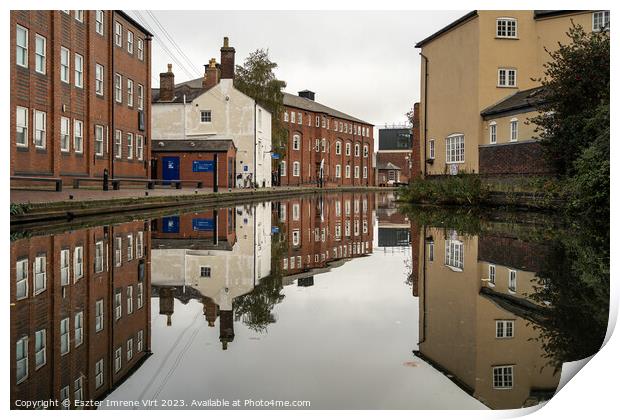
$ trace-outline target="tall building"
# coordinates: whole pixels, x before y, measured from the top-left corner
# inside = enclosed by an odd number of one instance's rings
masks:
[[[129,223],[96,227],[47,236],[36,236],[11,242],[10,251],[10,339],[11,353],[10,371],[11,407],[24,408],[21,402],[28,402],[55,400],[63,403],[61,407],[53,406],[49,408],[80,408],[79,401],[99,401],[112,391],[146,360],[151,351],[150,312],[150,234],[148,222],[135,221]]]
[[[413,132],[411,127],[403,126],[401,127],[395,127],[379,129],[379,141],[377,153],[377,185],[391,185],[395,183],[408,183],[413,174]]]
[[[500,175],[544,174],[552,171],[544,161],[534,133],[535,126],[525,122],[536,114],[535,105],[541,99],[540,84],[536,80],[544,75],[544,65],[550,58],[546,49],[552,51],[557,49],[558,42],[566,43],[571,42],[566,33],[573,22],[590,31],[609,30],[609,11],[585,11],[551,10],[545,11],[519,10],[501,11],[477,10],[469,13],[416,44],[421,53],[420,162],[424,175],[454,174],[461,172]]]
[[[224,38],[224,43],[221,49],[221,64],[212,58],[205,67],[204,77],[177,84],[170,64],[167,72],[160,73],[160,88],[153,90],[152,107],[153,141],[153,172],[160,179],[198,180],[213,186],[214,159],[218,160],[218,185],[224,187],[271,187],[271,114],[252,99],[234,87],[235,49],[229,45],[228,38]]]
[[[106,170],[111,178],[148,178],[150,174],[150,70],[152,34],[122,11],[102,10],[69,10],[57,11],[13,10],[10,15],[11,33],[11,72],[10,93],[11,115],[11,149],[10,170],[11,176],[46,178],[60,178],[66,181],[76,177],[102,177]],[[31,181],[15,179],[16,185]]]
[[[373,125],[364,121],[319,103],[315,101],[315,93],[304,89],[298,96],[284,93],[284,113],[281,117],[288,132],[288,139],[285,155],[279,162],[279,185],[294,185],[363,186],[374,185],[374,152]]]

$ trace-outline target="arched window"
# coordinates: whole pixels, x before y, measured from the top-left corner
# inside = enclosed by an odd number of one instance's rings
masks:
[[[342,144],[340,140],[338,140],[337,142],[336,140],[335,151],[336,155],[341,155],[341,146]]]
[[[297,133],[293,135],[292,148],[294,150],[300,150],[301,140],[301,136]]]
[[[496,123],[497,122],[493,121],[489,123],[489,140],[490,144],[496,144],[497,140],[497,128]]]

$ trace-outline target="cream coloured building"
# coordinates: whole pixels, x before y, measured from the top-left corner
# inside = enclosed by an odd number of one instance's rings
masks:
[[[531,98],[540,97],[540,92],[534,92],[541,84],[534,80],[543,76],[543,65],[550,59],[545,49],[556,50],[558,42],[569,42],[567,32],[573,22],[591,32],[609,29],[609,11],[525,10],[478,10],[471,12],[416,44],[421,53],[420,158],[424,175],[454,174],[459,172],[476,173],[513,173],[518,174],[544,172],[539,161],[531,166],[518,165],[520,156],[524,154],[531,160],[539,154],[534,139],[533,127],[524,123],[536,113],[531,105]],[[493,108],[518,99],[518,106],[493,115]],[[486,118],[480,114],[487,110]]]

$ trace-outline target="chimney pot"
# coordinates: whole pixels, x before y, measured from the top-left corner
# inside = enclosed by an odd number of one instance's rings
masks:
[[[220,75],[220,69],[217,67],[215,58],[211,58],[208,65],[204,65],[205,69],[204,77],[202,83],[202,87],[207,89],[211,88],[219,83]]]

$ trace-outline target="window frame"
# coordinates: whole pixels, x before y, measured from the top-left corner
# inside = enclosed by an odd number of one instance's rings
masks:
[[[122,75],[119,73],[115,73],[114,80],[115,98],[115,102],[121,104],[122,104],[123,100],[122,99],[123,95],[122,90]]]
[[[508,17],[496,17],[495,33],[495,37],[499,39],[518,39],[518,22],[516,18]],[[504,26],[503,30],[505,33],[504,35],[500,34],[500,23],[504,21]],[[514,23],[514,28],[509,28],[509,23]],[[514,34],[510,34],[510,29],[514,29]]]
[[[115,21],[114,34],[114,42],[117,47],[121,47],[122,49],[123,43],[123,28],[122,24],[118,21]]]
[[[37,33],[35,35],[35,72],[44,75],[46,74],[47,62],[46,58],[47,42],[45,37]],[[38,50],[38,46],[37,41],[42,39],[43,43],[43,50],[41,54]],[[39,61],[39,57],[42,62],[42,69],[40,70],[38,65]]]
[[[463,133],[455,133],[446,137],[446,163],[450,164],[454,164],[465,163],[465,142]],[[460,143],[462,144],[462,147],[456,147],[454,143],[456,139],[461,139]],[[454,150],[454,157],[452,157],[452,150]]]
[[[509,125],[510,135],[509,140],[510,138],[510,142],[517,142],[518,140],[518,119],[516,118],[512,118]]]
[[[298,161],[294,161],[293,164],[293,169],[292,176],[295,177],[299,177],[300,175],[300,162]]]
[[[16,60],[15,58],[16,65],[25,68],[29,68],[29,29],[17,24],[16,25]],[[18,34],[19,31],[25,31],[25,45],[20,45],[18,42],[19,37]],[[20,57],[26,61],[23,62],[18,60],[19,56]]]
[[[46,149],[47,117],[47,112],[34,109],[33,110],[34,117],[33,118],[34,130],[33,135],[34,133],[33,141],[35,148],[40,149]],[[37,120],[40,115],[42,119],[40,121],[42,124],[42,128],[39,127],[39,121]],[[40,134],[40,139],[38,138]]]
[[[60,52],[60,81],[64,83],[71,84],[70,77],[70,58],[71,54],[69,49],[61,45]]]
[[[495,339],[510,339],[514,338],[514,334],[515,322],[513,319],[498,319],[494,321],[496,326],[495,331]],[[510,328],[507,327],[510,326]]]
[[[492,373],[492,385],[493,389],[502,390],[508,390],[513,388],[514,384],[514,365],[502,365],[498,366],[493,366]],[[496,371],[501,372],[497,375],[501,381],[496,383]],[[507,372],[509,369],[509,382],[505,376],[508,376]]]
[[[497,142],[497,124],[494,120],[489,123],[489,144],[496,144]]]
[[[134,83],[132,79],[128,78],[127,79],[127,106],[129,107],[133,107],[134,105]]]
[[[68,354],[70,351],[71,346],[70,345],[70,325],[69,316],[60,320],[60,352],[61,356]],[[65,346],[65,351],[63,351],[63,346]]]
[[[610,11],[608,10],[597,10],[599,11],[594,11],[592,14],[592,31],[595,32],[610,31]],[[595,25],[597,19],[596,18],[598,14],[602,14],[602,19],[601,23],[604,25],[605,23],[605,18],[607,14],[607,20],[608,24],[607,26],[602,26],[597,28]]]
[[[74,347],[76,348],[83,344],[84,338],[84,312],[79,310],[74,316]]]
[[[83,88],[83,75],[84,63],[84,59],[82,55],[74,52],[74,85],[79,88]],[[79,66],[77,65],[79,61]]]
[[[16,341],[16,384],[19,384],[23,382],[28,378],[29,374],[29,340],[28,336],[23,336]],[[19,377],[18,374],[20,370],[20,363],[23,367],[22,369],[24,372],[23,376]],[[21,358],[17,357],[21,354]]]
[[[16,147],[28,148],[29,144],[29,119],[30,113],[29,108],[24,107],[20,106],[16,106]],[[20,113],[23,118],[23,125],[20,125]],[[23,142],[17,142],[21,134],[23,138]],[[19,131],[21,128],[21,132]]]
[[[134,34],[132,31],[128,30],[127,33],[127,52],[132,55],[134,54]]]
[[[16,261],[16,275],[15,279],[16,283],[16,300],[20,300],[28,298],[29,288],[29,258],[21,258]],[[25,284],[24,289],[25,291],[23,295],[18,295],[19,284],[23,282]],[[21,270],[22,274],[22,278],[18,278],[18,274]],[[17,268],[21,266],[21,269]]]
[[[70,118],[61,116],[60,119],[60,148],[61,152],[70,152],[71,136],[71,127]]]
[[[74,152],[78,154],[83,154],[84,136],[84,124],[82,120],[73,119],[73,144]]]
[[[95,91],[96,95],[104,96],[104,92],[105,70],[104,66],[98,63],[95,63]]]
[[[200,122],[203,123],[212,123],[212,111],[210,110],[201,110],[200,113]]]
[[[508,67],[499,67],[498,70],[497,87],[506,88],[518,88],[517,77],[517,69]],[[513,84],[510,84],[510,77],[511,71],[513,74]],[[502,73],[504,73],[503,77],[504,79],[504,83],[502,83]]]
[[[105,25],[104,27],[105,18],[105,14],[103,10],[96,10],[95,13],[95,32],[100,35],[104,36]]]
[[[103,125],[95,124],[94,129],[95,133],[94,140],[94,148],[95,156],[104,156],[104,127]],[[100,133],[102,137],[98,137],[98,133]]]
[[[35,344],[34,348],[35,360],[35,370],[36,370],[46,365],[47,361],[47,356],[46,352],[47,344],[47,336],[46,329],[44,328],[35,332]],[[37,340],[42,332],[41,346],[37,346]],[[39,353],[42,353],[42,362],[38,363]]]
[[[105,312],[104,303],[104,299],[100,299],[95,302],[95,332],[99,332],[104,330],[105,325],[104,324],[104,310]]]

